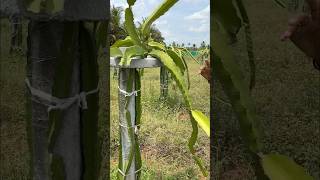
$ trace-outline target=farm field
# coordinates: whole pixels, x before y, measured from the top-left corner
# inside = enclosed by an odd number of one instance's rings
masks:
[[[320,77],[319,72],[313,67],[312,62],[298,49],[290,42],[280,42],[280,35],[286,30],[288,18],[290,17],[286,10],[279,7],[272,1],[265,0],[255,1],[244,0],[251,23],[254,47],[254,51],[256,58],[256,85],[252,92],[256,103],[256,107],[259,118],[262,122],[264,133],[263,139],[264,143],[264,151],[283,154],[292,158],[298,163],[306,168],[309,174],[313,176],[316,180],[320,180],[320,171],[319,167],[320,161],[320,131],[319,127],[320,119]],[[238,122],[232,114],[232,109],[226,104],[215,100],[214,105],[214,113],[221,128],[216,134],[219,138],[219,146],[212,144],[211,149],[219,149],[218,153],[219,158],[215,158],[213,165],[216,173],[212,174],[215,179],[219,179],[232,180],[253,179],[253,171],[248,162],[249,155],[245,151],[245,147],[239,136],[239,131]],[[243,28],[239,36],[238,42],[234,47],[236,58],[246,72],[246,76],[249,77],[249,73],[247,55]],[[221,98],[225,98],[223,94],[219,83],[216,83],[214,91],[216,96]]]
[[[169,95],[167,102],[160,101],[159,98],[160,87],[159,82],[160,69],[147,69],[142,80],[142,103],[143,107],[142,120],[142,125],[139,134],[142,149],[143,165],[143,174],[142,179],[205,179],[194,162],[190,154],[187,145],[187,141],[190,136],[191,125],[180,95],[179,89],[170,84]],[[0,155],[0,179],[8,180],[27,179],[29,167],[28,161],[30,157],[27,141],[25,114],[25,86],[24,82],[26,71],[26,58],[18,54],[9,55],[10,26],[7,20],[1,20],[1,53],[0,70],[1,74],[0,79],[0,107],[1,111],[0,116],[1,121],[0,134],[0,144],[1,148]],[[207,115],[209,115],[209,85],[205,79],[198,75],[199,65],[192,61],[188,61],[190,69],[191,83],[190,94],[193,100],[194,107],[201,110]],[[110,121],[111,127],[111,178],[115,178],[118,159],[117,151],[118,143],[118,127],[117,80],[112,78],[112,70],[110,74],[111,92],[111,116]],[[102,162],[100,180],[106,180],[107,164],[110,157],[106,154],[108,147],[104,144],[108,138],[107,121],[106,97],[107,93],[107,89],[100,89],[100,110],[99,114],[100,128],[100,136],[104,141],[102,148]],[[198,153],[202,158],[208,170],[209,168],[209,139],[202,130],[199,129],[199,140],[197,145]],[[108,81],[106,73],[108,61],[103,57],[99,59],[100,69],[100,88],[106,87]],[[26,49],[26,22],[24,22],[24,39],[23,46],[24,52]]]

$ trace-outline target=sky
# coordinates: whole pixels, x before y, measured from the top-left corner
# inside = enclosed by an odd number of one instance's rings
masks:
[[[202,41],[205,41],[207,45],[210,41],[210,0],[180,0],[164,15],[161,17],[154,23],[159,30],[161,31],[162,35],[165,39],[165,43],[170,44],[174,41],[180,44],[184,43],[187,47],[188,43],[193,44],[200,45]],[[133,11],[135,18],[135,22],[140,21],[144,18],[148,17],[152,12],[162,1],[158,0],[137,0],[133,7]],[[117,7],[121,6],[124,8],[128,7],[126,0],[111,0],[111,6],[113,5]]]

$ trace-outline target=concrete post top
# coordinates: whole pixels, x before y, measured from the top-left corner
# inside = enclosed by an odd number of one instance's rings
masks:
[[[155,58],[151,57],[148,56],[147,58],[143,58],[137,57],[132,58],[130,65],[131,66],[120,66],[119,64],[121,60],[121,58],[110,57],[110,66],[120,68],[137,68],[135,69],[144,68],[153,68],[162,67],[163,65],[163,63],[159,60]]]
[[[90,20],[94,21],[107,20],[109,19],[109,15],[110,1],[108,0],[64,0],[64,4],[62,10],[52,14],[42,13],[36,13],[28,11],[25,4],[26,0],[0,0],[0,17],[20,16],[23,17],[34,20],[38,20],[45,21],[50,20],[73,21],[81,21]],[[39,0],[33,0],[36,2]]]

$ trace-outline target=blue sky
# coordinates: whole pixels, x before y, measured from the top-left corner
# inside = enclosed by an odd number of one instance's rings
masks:
[[[201,42],[204,41],[208,44],[210,36],[209,34],[210,28],[210,0],[180,0],[170,9],[168,13],[158,19],[155,23],[156,25],[161,31],[166,43],[171,43],[174,41],[180,44],[183,43],[188,46],[188,43],[200,45]],[[135,21],[141,21],[143,17],[145,18],[149,16],[151,13],[162,1],[158,0],[137,0],[137,1],[133,8],[133,12],[136,18]],[[111,0],[111,5],[127,7],[126,0]]]

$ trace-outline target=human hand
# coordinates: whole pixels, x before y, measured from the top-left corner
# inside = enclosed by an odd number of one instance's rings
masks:
[[[206,60],[204,65],[200,68],[199,74],[200,74],[206,79],[210,82],[211,80],[211,71],[210,62],[207,60]]]
[[[289,20],[289,26],[287,31],[282,34],[281,39],[282,41],[289,39],[300,49],[308,56],[311,57],[320,63],[320,0],[306,0],[309,6],[311,11],[310,14],[303,14]]]

